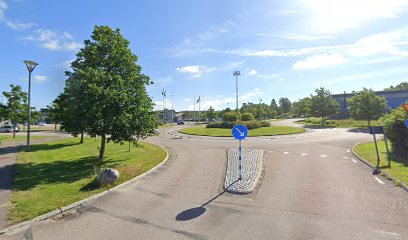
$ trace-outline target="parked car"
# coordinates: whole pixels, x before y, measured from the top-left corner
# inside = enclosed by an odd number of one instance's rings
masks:
[[[44,122],[38,122],[38,125],[41,126],[46,126],[46,123]]]
[[[0,128],[0,133],[8,133],[13,132],[13,126],[9,125],[6,125]],[[19,129],[17,125],[14,130],[16,131],[14,132],[19,132]]]
[[[184,121],[181,120],[177,122],[177,125],[184,125]]]

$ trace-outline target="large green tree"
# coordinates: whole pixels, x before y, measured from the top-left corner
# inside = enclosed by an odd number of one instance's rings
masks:
[[[293,111],[296,115],[300,117],[301,116],[305,117],[311,114],[311,98],[309,97],[305,97],[296,102],[293,103]]]
[[[325,118],[329,116],[338,112],[339,106],[337,102],[331,97],[330,91],[324,88],[325,87],[321,87],[317,89],[315,89],[315,91],[316,95],[311,95],[311,99],[310,101],[311,105],[312,115],[316,117],[320,117],[322,120],[322,124],[323,126],[325,122]]]
[[[349,110],[352,118],[357,119],[362,119],[367,120],[369,127],[372,120],[378,119],[384,112],[387,108],[387,104],[385,98],[381,96],[377,96],[372,89],[363,88],[363,90],[356,93],[354,96],[347,100],[348,102]]]
[[[77,58],[71,64],[72,72],[67,72],[68,80],[63,94],[63,101],[76,101],[72,98],[81,96],[86,119],[86,131],[91,137],[100,136],[101,140],[99,151],[99,159],[101,163],[104,157],[106,142],[123,143],[129,141],[136,144],[139,139],[144,138],[154,133],[154,129],[157,128],[157,117],[153,109],[153,103],[146,90],[146,86],[152,83],[147,75],[141,73],[142,67],[136,63],[138,58],[129,48],[129,41],[124,38],[119,29],[114,30],[107,26],[95,26],[90,40],[84,40],[84,46],[77,54]],[[76,94],[64,96],[65,93],[70,93],[71,84],[76,88],[80,89],[80,94]]]
[[[211,105],[207,112],[207,118],[211,119],[215,119],[217,114],[216,113],[213,107]]]
[[[3,92],[3,95],[7,98],[7,102],[5,112],[5,117],[9,119],[13,125],[13,129],[15,129],[17,125],[17,123],[22,122],[23,122],[25,118],[27,115],[27,93],[22,91],[22,90],[21,86],[11,84],[10,87],[11,88],[10,92]],[[13,136],[15,139],[15,131],[13,131]]]
[[[283,97],[279,99],[279,108],[280,112],[283,116],[287,116],[290,112],[292,107],[292,103],[291,102],[288,98],[284,97]]]

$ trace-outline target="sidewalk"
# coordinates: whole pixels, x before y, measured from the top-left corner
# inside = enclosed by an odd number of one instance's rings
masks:
[[[13,179],[14,165],[16,161],[17,157],[17,150],[20,148],[25,147],[25,140],[21,141],[8,141],[4,142],[0,147],[0,229],[6,228],[7,224],[7,215],[8,211],[11,206],[9,202],[11,195],[13,183]],[[67,137],[67,135],[58,135],[56,136],[48,137],[32,141],[32,144],[37,144],[60,139]]]

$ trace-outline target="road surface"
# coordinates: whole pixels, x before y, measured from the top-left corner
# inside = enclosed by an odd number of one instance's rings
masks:
[[[366,133],[345,129],[311,129],[305,133],[290,136],[249,138],[243,142],[243,148],[259,148],[264,150],[264,168],[260,182],[253,193],[246,195],[236,195],[223,192],[227,148],[238,146],[237,141],[227,138],[191,137],[178,133],[177,127],[161,129],[159,136],[148,139],[147,141],[165,146],[170,152],[170,158],[161,168],[124,189],[112,192],[73,212],[66,217],[48,220],[37,224],[28,229],[24,229],[0,237],[6,239],[76,239],[258,239],[408,239],[408,192],[379,177],[375,178],[371,173],[371,169],[362,163],[354,159],[350,151],[353,145],[359,142],[371,140],[371,136]]]

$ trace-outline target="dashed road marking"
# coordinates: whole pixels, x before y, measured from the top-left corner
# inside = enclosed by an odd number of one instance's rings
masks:
[[[307,156],[309,154],[305,153],[300,154],[303,156]]]
[[[275,152],[271,150],[267,152],[271,153]]]
[[[344,156],[343,159],[348,159],[349,157]]]
[[[351,150],[347,149],[347,153],[351,152],[349,151]]]
[[[358,163],[356,162],[358,161],[353,158],[350,159],[355,163]]]
[[[290,153],[288,152],[283,152],[283,154],[287,155],[288,154]]]
[[[379,177],[374,176],[374,177],[378,183],[383,184],[385,184],[383,181],[378,178]]]
[[[324,154],[320,155],[320,157],[324,158],[328,156],[329,155],[322,155]]]

